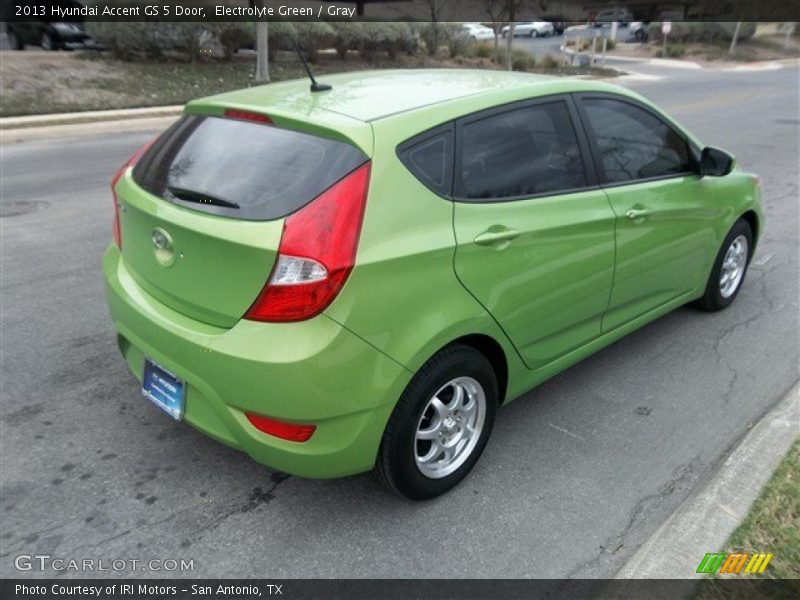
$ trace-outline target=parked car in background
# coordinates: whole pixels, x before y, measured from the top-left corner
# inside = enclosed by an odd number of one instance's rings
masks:
[[[647,29],[649,24],[645,22],[631,22],[629,26],[628,34],[629,38],[632,38],[639,42],[645,42],[648,36]]]
[[[35,22],[7,22],[7,35],[10,46],[15,50],[23,50],[25,45],[37,45],[47,51],[60,49],[71,50],[97,46],[94,40],[87,34],[83,23],[34,21]]]
[[[600,11],[597,13],[594,19],[595,26],[600,27],[605,24],[609,24],[615,21],[624,26],[631,22],[633,18],[632,12],[625,8],[615,8]]]
[[[544,37],[554,35],[554,27],[552,23],[545,21],[532,21],[530,22],[520,22],[515,25],[514,36],[519,37],[525,36],[532,37]],[[508,37],[511,28],[509,24],[501,29],[501,33],[503,37]]]
[[[566,18],[560,15],[550,15],[543,17],[543,20],[549,22],[553,25],[554,33],[556,35],[562,35],[566,29],[568,25]]]
[[[493,40],[495,36],[494,30],[480,23],[463,23],[462,27],[464,34],[472,40],[477,41]]]
[[[729,153],[709,147],[639,94],[607,83],[492,71],[435,69],[349,73],[325,77],[335,91],[313,93],[305,79],[246,89],[191,102],[171,129],[136,153],[113,177],[113,238],[103,259],[105,286],[120,353],[141,383],[142,394],[166,413],[280,471],[326,479],[374,469],[390,488],[408,498],[427,499],[448,491],[467,475],[488,442],[497,409],[580,360],[688,302],[713,312],[734,303],[763,227],[759,178],[740,169]],[[513,484],[502,468],[485,481]],[[604,369],[613,369],[613,353],[604,359]],[[121,454],[130,440],[115,440]],[[508,457],[493,456],[495,468]],[[127,426],[148,428],[130,419]]]

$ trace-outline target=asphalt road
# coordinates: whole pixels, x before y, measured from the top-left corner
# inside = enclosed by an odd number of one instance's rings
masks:
[[[610,37],[610,24],[602,27],[578,27],[570,29],[560,36],[535,37],[515,36],[513,48],[525,50],[537,57],[542,57],[546,55],[557,57],[561,55],[561,47],[567,39],[600,37]],[[629,38],[629,29],[627,25],[618,27],[616,39],[621,42],[634,40]],[[597,50],[598,56],[602,49],[602,40],[598,39]],[[499,44],[504,45],[506,40],[501,38]]]
[[[40,553],[66,558],[192,559],[194,576],[333,577],[609,577],[719,463],[727,451],[798,379],[798,183],[800,111],[797,68],[759,72],[705,71],[641,67],[648,79],[620,80],[655,100],[709,143],[734,151],[744,167],[762,175],[767,229],[739,298],[730,309],[713,315],[682,308],[586,360],[503,409],[486,452],[473,473],[454,491],[429,503],[408,503],[389,494],[369,474],[330,482],[286,478],[172,420],[144,400],[118,353],[103,298],[99,264],[111,227],[110,176],[151,133],[16,143],[0,148],[1,187],[2,399],[0,404],[1,494],[0,577],[19,576],[13,565],[16,555]]]

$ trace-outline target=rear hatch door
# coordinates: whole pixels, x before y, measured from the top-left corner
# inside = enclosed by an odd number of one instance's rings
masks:
[[[123,258],[128,269],[144,290],[174,310],[198,320],[223,327],[231,327],[247,312],[268,279],[279,249],[285,217],[298,210],[368,159],[358,148],[344,142],[247,119],[187,114],[162,135],[117,185]]]

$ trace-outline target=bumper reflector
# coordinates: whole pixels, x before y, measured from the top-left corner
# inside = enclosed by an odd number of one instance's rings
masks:
[[[309,440],[316,429],[316,425],[287,423],[263,416],[252,413],[245,413],[246,416],[250,423],[260,431],[267,434],[282,439],[295,442],[305,442]]]

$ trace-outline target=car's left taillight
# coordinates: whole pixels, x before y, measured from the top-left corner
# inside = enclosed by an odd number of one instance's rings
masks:
[[[366,162],[286,219],[277,257],[271,274],[264,288],[244,318],[257,321],[280,322],[300,321],[312,318],[324,310],[335,298],[344,285],[354,266],[361,227],[364,214],[370,178],[371,162]]]
[[[113,177],[111,183],[111,188],[114,207],[114,217],[112,229],[113,237],[115,245],[121,250],[122,248],[119,199],[116,191],[116,187],[119,181],[129,168],[133,167],[153,143],[155,138],[144,145],[131,156],[118,170]]]

